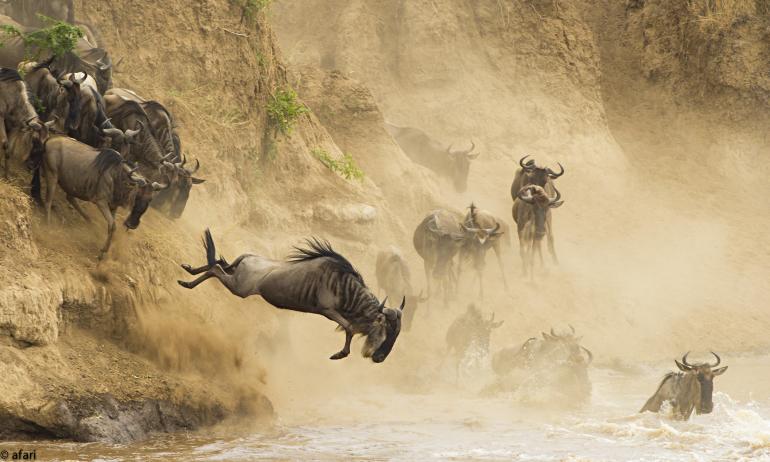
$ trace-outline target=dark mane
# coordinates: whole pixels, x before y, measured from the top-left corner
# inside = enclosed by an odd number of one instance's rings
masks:
[[[97,156],[92,165],[98,172],[100,176],[110,169],[121,164],[124,160],[122,156],[117,151],[110,149],[103,149]]]
[[[361,284],[365,286],[365,282],[360,274],[347,259],[332,249],[330,243],[325,240],[322,241],[314,237],[305,241],[309,248],[305,248],[295,247],[296,252],[289,256],[289,261],[294,263],[313,260],[319,258],[328,257],[333,263],[336,271],[342,274],[349,274],[358,280]]]
[[[16,70],[8,68],[0,68],[0,82],[10,82],[21,81],[22,79],[20,75]]]

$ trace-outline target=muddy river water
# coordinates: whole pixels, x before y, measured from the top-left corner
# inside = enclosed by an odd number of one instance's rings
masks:
[[[675,421],[665,416],[635,413],[654,390],[662,373],[671,368],[665,363],[646,365],[633,373],[598,367],[591,370],[593,389],[590,404],[576,409],[543,411],[541,407],[523,406],[510,396],[482,398],[470,387],[445,387],[435,393],[415,394],[368,390],[366,396],[324,399],[318,406],[308,407],[307,401],[277,404],[278,421],[274,428],[243,435],[215,429],[206,432],[160,437],[139,444],[121,445],[58,443],[18,443],[24,447],[37,449],[38,460],[90,460],[113,461],[136,460],[221,461],[272,460],[392,460],[415,461],[437,460],[603,461],[707,461],[770,460],[770,356],[732,357],[726,362],[730,369],[715,381],[714,412],[709,415],[696,415],[688,422]],[[357,409],[355,416],[345,409]],[[15,446],[6,442],[3,447]]]

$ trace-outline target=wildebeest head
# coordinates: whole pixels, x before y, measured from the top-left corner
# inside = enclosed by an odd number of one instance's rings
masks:
[[[549,180],[550,179],[556,179],[564,174],[564,169],[563,167],[559,162],[560,172],[556,173],[552,169],[545,167],[540,167],[536,165],[535,161],[531,159],[525,163],[524,161],[530,156],[526,156],[520,159],[519,164],[523,170],[524,178],[521,186],[536,185],[544,188]]]
[[[363,353],[364,357],[371,357],[372,361],[376,363],[380,363],[384,361],[391,351],[400,332],[402,315],[406,302],[406,298],[404,297],[400,306],[398,309],[389,308],[385,306],[387,300],[387,296],[379,306],[379,314],[369,330]]]
[[[170,204],[169,214],[171,218],[176,219],[182,216],[185,209],[193,185],[205,183],[205,179],[200,179],[193,176],[200,169],[200,163],[196,158],[196,165],[192,170],[185,167],[187,160],[183,155],[181,161],[175,162],[164,160],[160,168],[162,173],[171,187],[163,193],[159,194],[156,200],[159,207],[165,204]]]
[[[540,353],[550,354],[559,349],[565,355],[568,362],[573,365],[584,364],[590,364],[593,360],[593,355],[590,350],[580,345],[582,337],[578,337],[573,326],[569,325],[571,332],[564,334],[559,334],[551,327],[550,334],[543,332],[542,335],[544,341]]]
[[[467,182],[469,171],[470,161],[476,159],[481,153],[472,153],[475,149],[475,144],[471,140],[471,148],[467,150],[452,150],[452,144],[447,148],[446,153],[451,166],[452,178],[453,184],[458,192],[465,192],[467,189]]]
[[[496,223],[494,227],[490,228],[485,228],[479,227],[476,217],[477,207],[471,202],[468,213],[465,218],[465,222],[461,224],[461,226],[465,232],[467,237],[474,240],[482,246],[489,241],[496,239],[504,233],[501,229],[500,223]]]
[[[721,362],[720,358],[716,353],[712,352],[716,359],[716,364],[703,363],[691,364],[686,360],[689,352],[682,357],[681,362],[675,360],[677,367],[682,371],[688,374],[694,374],[699,385],[700,398],[695,411],[699,414],[706,414],[712,412],[713,408],[712,393],[713,395],[713,381],[714,377],[721,375],[727,370],[727,366],[715,369]]]
[[[139,168],[137,167],[131,168],[129,165],[124,163],[123,170],[125,174],[124,187],[131,188],[131,195],[133,196],[130,215],[124,220],[124,226],[128,229],[132,230],[138,228],[142,216],[146,211],[149,206],[155,192],[169,188],[167,184],[160,184],[156,182],[150,182],[135,171]]]
[[[522,188],[517,195],[517,198],[532,206],[534,216],[535,232],[535,239],[540,240],[546,233],[545,224],[548,211],[552,208],[558,208],[565,202],[561,200],[561,193],[554,187],[556,194],[555,198],[549,198],[544,188],[536,185],[530,185]]]
[[[70,136],[77,137],[77,133],[80,124],[81,110],[81,85],[89,76],[85,73],[71,73],[68,78],[58,80],[60,85],[66,89],[67,101],[67,113],[64,122],[64,129]]]
[[[143,128],[141,124],[134,130],[128,130],[124,131],[111,126],[109,119],[106,119],[98,129],[108,146],[117,151],[124,157],[127,157],[130,151],[131,145],[135,144],[139,141],[137,136]]]

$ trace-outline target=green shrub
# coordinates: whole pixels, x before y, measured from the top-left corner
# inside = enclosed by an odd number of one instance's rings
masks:
[[[248,19],[250,21],[254,19],[257,13],[269,6],[272,0],[231,0],[231,2],[242,8],[242,14],[241,21],[243,22],[244,19]]]
[[[5,37],[19,37],[23,40],[28,58],[36,59],[40,57],[41,52],[46,51],[58,57],[74,49],[79,39],[84,37],[84,33],[81,29],[66,22],[57,20],[39,14],[40,19],[46,23],[47,27],[28,33],[24,33],[13,26],[7,25],[0,26],[0,47],[4,44]]]
[[[290,134],[298,117],[309,112],[308,108],[298,102],[296,93],[292,88],[287,88],[276,91],[272,96],[267,108],[268,115],[271,121],[286,135]]]
[[[356,165],[355,161],[351,155],[345,152],[341,160],[336,160],[326,151],[320,148],[314,148],[312,153],[323,165],[347,180],[355,179],[356,180],[362,181],[364,177],[363,171]]]

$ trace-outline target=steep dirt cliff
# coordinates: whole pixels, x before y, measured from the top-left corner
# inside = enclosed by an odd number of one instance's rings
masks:
[[[591,1],[333,0],[279,1],[250,20],[230,1],[115,0],[108,2],[75,1],[78,15],[97,26],[117,65],[115,84],[166,104],[179,121],[184,153],[201,161],[205,184],[195,187],[183,218],[174,222],[151,210],[134,233],[119,232],[112,256],[102,263],[95,258],[106,229],[93,209],[94,223],[86,223],[62,200],[56,200],[53,224],[46,225],[25,194],[28,175],[18,164],[10,183],[0,182],[0,356],[5,376],[0,385],[0,437],[34,436],[125,441],[159,431],[195,428],[231,417],[268,417],[290,399],[315,404],[324,393],[354,393],[360,383],[390,384],[411,392],[427,389],[438,376],[446,327],[469,301],[477,301],[476,286],[469,280],[453,304],[419,307],[413,332],[402,334],[388,363],[376,366],[357,358],[331,363],[326,358],[342,339],[326,320],[278,312],[259,299],[239,300],[213,281],[190,291],[178,287],[179,264],[203,262],[200,233],[210,226],[222,254],[230,258],[249,250],[279,258],[306,236],[321,235],[352,260],[374,288],[373,263],[378,248],[397,243],[408,256],[417,288],[424,285],[419,259],[412,253],[411,232],[426,212],[438,206],[461,210],[473,202],[510,221],[510,183],[519,157],[531,153],[541,162],[563,162],[568,173],[558,182],[567,202],[554,216],[561,263],[531,281],[520,278],[516,236],[503,256],[512,290],[506,292],[490,259],[485,307],[507,321],[493,347],[516,343],[555,324],[574,323],[601,362],[622,354],[655,359],[691,349],[743,350],[767,345],[765,268],[770,256],[761,245],[766,224],[764,190],[767,89],[766,10],[757,7],[726,22],[683,1]],[[383,121],[421,127],[448,144],[475,140],[483,154],[471,167],[469,192],[458,195],[442,178],[410,161],[383,129]],[[301,116],[290,136],[275,131],[265,109],[276,90],[294,86],[312,112]],[[365,173],[362,181],[342,179],[316,159],[321,150],[336,158],[349,153]],[[281,52],[270,25],[276,26]]]

